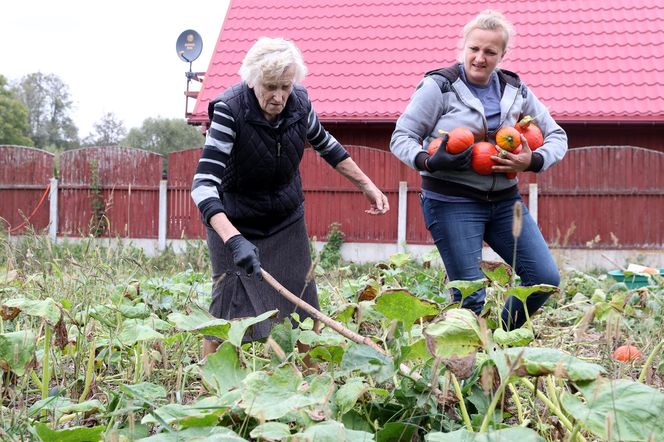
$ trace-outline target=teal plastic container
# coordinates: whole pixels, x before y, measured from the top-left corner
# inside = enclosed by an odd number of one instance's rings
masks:
[[[639,288],[656,283],[653,277],[643,276],[644,275],[628,274],[626,277],[622,270],[612,270],[607,273],[614,279],[619,282],[624,282],[629,289]],[[659,269],[660,276],[664,277],[664,269]]]

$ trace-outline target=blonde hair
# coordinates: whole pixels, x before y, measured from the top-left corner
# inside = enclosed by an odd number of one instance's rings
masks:
[[[463,27],[462,47],[464,47],[468,37],[471,32],[476,29],[489,30],[497,30],[502,32],[504,41],[503,48],[503,53],[507,50],[510,38],[514,33],[514,27],[505,17],[501,12],[494,10],[488,9],[481,12]]]
[[[242,80],[252,87],[265,80],[269,81],[281,78],[288,69],[292,67],[295,71],[294,82],[302,82],[308,70],[305,65],[300,51],[294,43],[288,40],[281,38],[276,38],[260,37],[252,46],[245,55],[239,70],[239,74]]]

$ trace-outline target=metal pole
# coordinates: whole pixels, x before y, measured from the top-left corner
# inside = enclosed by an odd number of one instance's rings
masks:
[[[397,241],[397,250],[400,252],[405,252],[406,244],[407,216],[407,195],[408,187],[406,181],[399,181],[398,208]]]
[[[530,213],[536,224],[537,224],[538,220],[538,183],[530,183],[529,186],[528,205],[528,209]]]
[[[166,247],[167,225],[167,180],[160,180],[159,191],[159,204],[158,227],[158,247],[159,251],[163,251]]]
[[[57,240],[58,222],[58,180],[55,178],[51,178],[50,181],[49,208],[49,237],[54,244]]]

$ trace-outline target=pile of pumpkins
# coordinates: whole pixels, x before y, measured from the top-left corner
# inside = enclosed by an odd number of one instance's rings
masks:
[[[466,128],[460,127],[447,132],[449,138],[446,147],[446,151],[453,154],[458,154],[472,147],[471,168],[477,173],[483,175],[489,175],[493,173],[492,166],[496,165],[491,156],[506,156],[505,151],[517,154],[521,152],[521,134],[525,137],[529,147],[533,151],[542,146],[543,142],[543,135],[540,129],[533,122],[533,117],[526,115],[513,126],[502,127],[496,134],[496,145],[485,141],[474,143],[474,134]],[[428,146],[428,155],[432,155],[439,149],[442,139],[436,137]],[[517,175],[514,171],[506,174],[507,178],[512,179]]]

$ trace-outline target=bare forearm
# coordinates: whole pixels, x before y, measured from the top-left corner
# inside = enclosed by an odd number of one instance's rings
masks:
[[[357,165],[351,157],[345,159],[338,164],[335,169],[350,181],[357,187],[364,190],[368,187],[373,185],[373,183],[369,178]]]
[[[210,224],[215,231],[221,238],[225,242],[230,238],[240,233],[230,221],[227,217],[225,213],[221,212],[214,215],[210,218]]]
[[[389,211],[389,203],[386,197],[376,186],[371,180],[359,167],[351,158],[347,158],[338,163],[335,169],[361,190],[371,203],[371,207],[364,212],[374,215],[380,215]]]

